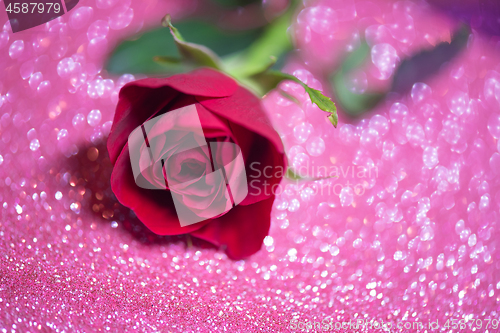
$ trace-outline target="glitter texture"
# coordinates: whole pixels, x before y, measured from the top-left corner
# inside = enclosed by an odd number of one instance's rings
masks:
[[[486,319],[500,320],[500,254],[497,244],[500,195],[500,58],[495,40],[473,32],[465,51],[440,71],[439,76],[425,83],[415,83],[408,93],[391,96],[361,120],[351,122],[341,112],[336,130],[296,83],[284,82],[280,87],[299,101],[298,105],[274,91],[263,101],[285,144],[291,167],[306,170],[311,177],[327,177],[332,171],[339,177],[304,182],[283,181],[274,204],[271,229],[259,253],[244,261],[231,261],[220,251],[194,238],[154,236],[130,211],[117,202],[109,187],[111,168],[105,145],[120,88],[135,76],[110,77],[102,68],[105,56],[121,39],[158,23],[164,13],[183,15],[195,5],[193,1],[83,0],[68,14],[39,27],[13,34],[2,12],[0,39],[0,213],[0,331],[5,332],[139,331],[158,332],[294,332],[291,322],[321,322],[330,317],[330,323],[361,319],[398,323],[422,322],[426,328],[394,331],[425,332],[429,321],[439,321],[439,332],[453,331],[444,326],[448,319],[467,320],[474,325],[458,332],[497,332]],[[300,55],[284,68],[314,88],[328,90],[320,75],[323,68],[333,68],[366,37],[371,50],[370,59],[352,78],[352,92],[362,92],[389,82],[398,64],[415,52],[449,39],[455,25],[423,1],[307,1],[292,25]],[[484,320],[480,329],[475,321]]]

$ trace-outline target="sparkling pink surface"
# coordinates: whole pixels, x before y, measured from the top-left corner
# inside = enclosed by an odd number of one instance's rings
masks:
[[[363,120],[351,121],[341,114],[336,131],[296,84],[284,83],[283,88],[298,99],[300,106],[272,92],[264,102],[284,142],[292,165],[318,177],[333,172],[339,178],[303,183],[283,182],[274,206],[271,230],[260,252],[245,261],[230,261],[223,252],[182,237],[159,237],[146,230],[130,211],[118,204],[108,186],[111,169],[104,142],[110,127],[119,88],[135,76],[111,77],[101,68],[106,55],[121,38],[156,24],[165,12],[185,14],[194,4],[169,1],[82,0],[72,12],[44,26],[12,35],[7,23],[0,33],[0,210],[0,328],[4,332],[50,331],[271,332],[292,332],[291,320],[320,322],[330,317],[331,323],[362,319],[398,323],[439,321],[441,332],[447,319],[499,319],[500,286],[498,238],[500,153],[500,66],[497,41],[473,33],[466,51],[441,71],[438,78],[416,85],[404,96],[392,95]],[[327,87],[319,75],[328,66],[335,67],[364,34],[371,48],[371,57],[351,87],[358,92],[387,83],[399,61],[450,36],[454,25],[433,12],[424,2],[308,1],[293,26],[301,59],[289,63],[285,68],[315,88]],[[484,326],[475,332],[496,332]],[[468,328],[454,332],[474,331]]]

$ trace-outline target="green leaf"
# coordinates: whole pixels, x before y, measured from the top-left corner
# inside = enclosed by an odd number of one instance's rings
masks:
[[[403,61],[397,69],[393,81],[391,90],[400,93],[405,93],[410,90],[415,82],[422,82],[426,79],[439,71],[444,64],[450,61],[466,47],[471,30],[467,25],[462,25],[453,36],[450,43],[446,42],[439,43],[436,47],[431,50],[425,50]]]
[[[341,69],[332,76],[330,78],[336,99],[346,113],[352,116],[356,116],[365,112],[373,108],[386,95],[382,93],[374,93],[358,94],[349,90],[345,83],[346,81],[346,75],[362,65],[366,61],[370,54],[370,48],[366,42],[362,42],[360,46],[346,57],[341,66]],[[335,121],[332,118],[331,121]]]
[[[287,168],[287,170],[285,174],[285,177],[291,180],[298,180],[302,179],[301,177],[294,172],[291,168]]]
[[[184,63],[167,60],[182,59],[170,32],[165,27],[148,31],[141,35],[121,43],[113,52],[106,64],[106,70],[111,73],[118,74],[131,73],[135,74],[139,73],[151,75],[167,75],[189,71],[194,67]],[[198,20],[189,20],[180,22],[175,25],[185,39],[193,43],[205,45],[222,57],[230,55],[249,47],[262,33],[262,29],[255,29],[243,31],[229,31],[223,30],[210,23]],[[161,57],[156,62],[154,57]]]
[[[184,59],[196,65],[203,66],[211,67],[220,70],[222,69],[221,59],[211,50],[207,47],[203,45],[187,42],[183,38],[178,30],[173,26],[171,22],[171,18],[169,14],[167,14],[162,21],[162,25],[169,28],[172,35],[179,51]]]
[[[338,122],[338,118],[337,111],[335,104],[331,101],[330,97],[324,95],[318,90],[309,87],[304,84],[302,84],[309,95],[311,102],[315,104],[322,110],[331,114],[328,116],[334,127],[337,127]]]
[[[326,96],[320,91],[310,87],[294,76],[292,75],[272,70],[268,70],[268,71],[254,75],[252,79],[258,82],[260,86],[264,90],[264,94],[273,89],[283,80],[291,80],[301,85],[309,95],[311,102],[317,105],[321,110],[329,113],[328,118],[336,128],[338,121],[337,108],[330,98]]]
[[[342,69],[344,73],[348,73],[362,65],[366,60],[370,54],[370,49],[369,45],[365,42],[362,42],[360,46],[356,49],[343,61],[342,65]]]
[[[282,96],[292,101],[296,104],[300,106],[301,104],[299,100],[293,96],[280,89],[279,92]]]
[[[279,57],[293,49],[287,30],[290,24],[293,11],[289,10],[283,15],[274,20],[265,30],[259,38],[245,50],[225,60],[226,68],[229,74],[237,78],[248,77],[264,71],[274,64]],[[269,60],[274,58],[274,62]]]
[[[153,58],[153,60],[161,64],[169,65],[174,64],[178,64],[182,62],[182,59],[176,57],[164,56],[157,56]]]
[[[373,108],[385,97],[386,93],[370,93],[358,94],[349,90],[345,83],[346,79],[343,71],[338,71],[331,79],[331,81],[336,98],[337,101],[346,113],[352,116],[357,116]]]
[[[337,112],[333,113],[332,113],[327,117],[335,128],[337,127],[338,123],[338,116]]]
[[[372,109],[390,92],[395,92],[401,94],[407,93],[416,82],[421,82],[438,72],[443,65],[451,60],[464,49],[467,43],[470,32],[470,28],[464,25],[454,34],[451,43],[443,42],[439,44],[433,49],[420,52],[410,58],[404,60],[398,67],[395,72],[392,84],[391,90],[382,92],[374,92],[359,94],[350,91],[346,85],[346,76],[355,69],[360,67],[370,57],[370,50],[367,44],[363,42],[360,47],[351,53],[343,62],[340,69],[330,77],[331,84],[339,104],[346,113],[352,116],[358,116]]]
[[[180,64],[170,64],[155,62],[153,58],[159,55],[174,58],[179,58],[180,56],[177,50],[173,39],[165,28],[152,30],[146,33],[133,40],[125,41],[116,48],[108,59],[105,66],[106,70],[111,73],[116,74],[132,73],[133,74],[141,73],[148,74],[159,74],[166,73],[170,74],[179,73],[185,71],[185,67]]]
[[[276,88],[279,83],[285,79],[281,75],[277,75],[275,72],[279,73],[280,72],[268,70],[263,72],[252,75],[248,79],[252,81],[258,88],[257,94],[261,97],[265,95],[270,91]]]

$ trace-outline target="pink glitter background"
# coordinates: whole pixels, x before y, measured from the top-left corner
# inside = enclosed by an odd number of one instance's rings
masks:
[[[197,1],[81,0],[77,7],[66,15],[37,28],[12,34],[3,8],[0,15],[0,171],[0,329],[4,332],[138,331],[159,332],[293,332],[298,322],[345,322],[358,319],[397,323],[422,322],[425,329],[395,329],[386,331],[425,332],[429,321],[439,321],[439,331],[451,331],[443,326],[448,319],[467,320],[473,324],[457,332],[497,332],[485,319],[499,319],[500,289],[498,234],[500,195],[500,39],[481,35],[474,28],[465,51],[441,70],[438,76],[415,84],[408,94],[390,96],[361,120],[350,120],[341,113],[336,131],[296,83],[283,83],[281,87],[300,101],[300,106],[273,91],[263,102],[286,147],[290,163],[297,168],[306,166],[316,175],[321,175],[321,167],[338,170],[339,178],[297,183],[285,180],[273,208],[271,229],[260,252],[245,261],[230,261],[223,252],[196,241],[193,246],[184,237],[163,237],[152,234],[124,207],[117,202],[109,188],[111,166],[104,146],[121,85],[138,78],[129,74],[113,78],[102,69],[106,56],[122,39],[156,25],[166,12],[177,18],[190,13]],[[422,1],[324,1],[307,1],[291,26],[299,52],[284,68],[318,90],[327,87],[321,76],[326,68],[336,68],[343,57],[357,47],[364,35],[371,50],[370,59],[347,81],[351,91],[362,92],[388,84],[396,66],[404,59],[449,38],[457,25]],[[378,332],[382,329],[345,329],[349,332]],[[361,167],[373,172],[359,175]],[[477,327],[476,319],[483,319],[482,328]]]

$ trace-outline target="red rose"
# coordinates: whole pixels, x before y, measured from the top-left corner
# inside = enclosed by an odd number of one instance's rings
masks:
[[[259,99],[231,78],[215,70],[203,68],[186,74],[173,75],[167,78],[149,78],[129,83],[121,89],[114,119],[107,143],[110,159],[114,166],[111,178],[111,187],[118,200],[134,211],[138,218],[153,232],[163,235],[189,234],[219,246],[226,246],[226,252],[232,258],[237,259],[247,257],[260,249],[264,237],[268,234],[272,206],[274,199],[273,189],[280,182],[285,166],[285,157],[281,141],[264,112]],[[173,115],[180,110],[196,110],[204,138],[209,144],[196,144],[188,124],[184,130],[179,130],[186,121],[178,122],[176,130],[172,131]],[[248,194],[239,200],[227,194],[226,185],[239,176],[244,175],[244,183],[248,184]],[[202,221],[181,227],[176,206],[181,201],[191,215]],[[225,169],[223,177],[210,173],[216,164],[228,166],[230,161],[223,157],[240,155],[244,171],[235,163]],[[140,144],[133,143],[131,133],[143,133],[146,139]],[[214,142],[225,148],[211,153],[209,147],[214,147]],[[133,164],[140,165],[142,173],[139,181]],[[235,146],[237,151],[225,155],[220,152]],[[130,149],[137,151],[137,164],[130,156]],[[164,121],[148,127],[152,119],[159,119],[163,117]],[[154,152],[153,146],[160,147],[161,152]],[[232,208],[231,202],[241,202]],[[194,147],[188,151],[181,147]],[[144,154],[149,151],[150,159]]]

